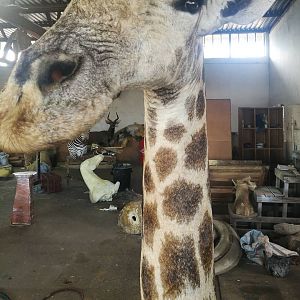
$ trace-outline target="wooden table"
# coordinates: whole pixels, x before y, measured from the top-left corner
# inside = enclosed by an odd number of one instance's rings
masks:
[[[256,201],[258,205],[258,217],[261,217],[263,223],[285,223],[283,222],[290,223],[295,223],[300,224],[300,218],[291,218],[287,216],[288,208],[288,204],[300,204],[300,198],[288,197],[281,193],[279,189],[272,187],[262,187],[255,190],[255,195]],[[262,217],[262,209],[263,203],[279,204],[282,205],[282,215],[279,217]],[[261,227],[261,223],[257,225],[260,230]]]
[[[229,204],[228,209],[229,207],[230,222],[233,227],[237,230],[237,223],[256,223],[256,228],[260,230],[263,223],[268,224],[287,223],[300,224],[300,218],[296,218],[288,217],[288,204],[300,204],[300,198],[290,197],[285,197],[278,188],[265,186],[256,189],[254,193],[257,204],[257,215],[246,217],[234,214],[233,209],[233,204]],[[275,206],[282,205],[282,209],[281,216],[276,215],[274,216],[263,216],[263,204],[274,204]],[[276,212],[276,209],[272,210]]]
[[[293,183],[294,184],[300,184],[300,174],[297,170],[296,168],[291,168],[288,170],[280,170],[277,168],[275,168],[276,184],[276,188],[280,190],[280,186],[281,180],[284,184],[283,190],[283,194],[285,197],[289,197],[289,184]]]

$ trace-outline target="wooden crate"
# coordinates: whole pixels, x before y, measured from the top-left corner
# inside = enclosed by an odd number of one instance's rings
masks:
[[[62,191],[62,181],[61,176],[55,173],[51,172],[49,173],[41,174],[41,181],[42,189],[47,193],[54,193]]]
[[[237,215],[233,213],[233,205],[231,204],[228,205],[230,220],[231,225],[236,229],[239,229],[241,224],[248,224],[249,230],[254,227],[257,229],[261,230],[263,224],[268,224],[287,223],[300,224],[300,218],[296,217],[292,217],[288,215],[288,206],[294,204],[300,205],[300,198],[290,197],[285,197],[281,192],[281,191],[274,187],[265,186],[257,189],[254,192],[257,205],[257,213],[255,216],[247,217]],[[273,216],[265,215],[262,207],[265,205],[272,205],[272,209],[268,212],[272,212]]]

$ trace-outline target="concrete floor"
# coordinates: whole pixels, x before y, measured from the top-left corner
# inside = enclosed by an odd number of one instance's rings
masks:
[[[85,300],[132,300],[139,299],[139,273],[140,237],[127,235],[123,233],[117,225],[118,212],[106,212],[100,211],[100,204],[92,205],[89,201],[85,186],[78,176],[74,176],[69,187],[64,186],[63,192],[55,194],[35,194],[35,223],[28,227],[11,227],[9,221],[15,189],[15,179],[0,182],[0,290],[8,293],[12,300],[41,300],[54,290],[66,287],[74,287],[84,290]],[[228,300],[242,299],[251,300],[287,300],[300,299],[300,266],[293,266],[288,278],[282,279],[276,279],[267,274],[263,268],[250,264],[244,259],[237,268],[225,275],[219,277],[219,282],[222,298]],[[50,298],[54,300],[76,300],[81,298],[73,294],[65,293]]]

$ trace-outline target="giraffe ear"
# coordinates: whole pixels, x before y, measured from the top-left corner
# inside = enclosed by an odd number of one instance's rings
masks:
[[[227,1],[227,3],[221,11],[220,15],[223,20],[224,24],[229,22],[238,24],[243,25],[248,24],[262,17],[272,5],[276,0],[233,0],[231,1]]]

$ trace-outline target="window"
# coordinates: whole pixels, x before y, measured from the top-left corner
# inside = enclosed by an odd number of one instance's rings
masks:
[[[249,58],[266,57],[266,37],[265,33],[242,33],[240,34],[223,34],[209,35],[204,38],[204,58]]]
[[[6,43],[4,42],[0,42],[0,66],[7,66],[7,62],[6,64],[5,61],[12,62],[16,61],[15,60],[15,54],[11,49],[9,50],[8,51],[5,57],[4,56],[4,51]]]

